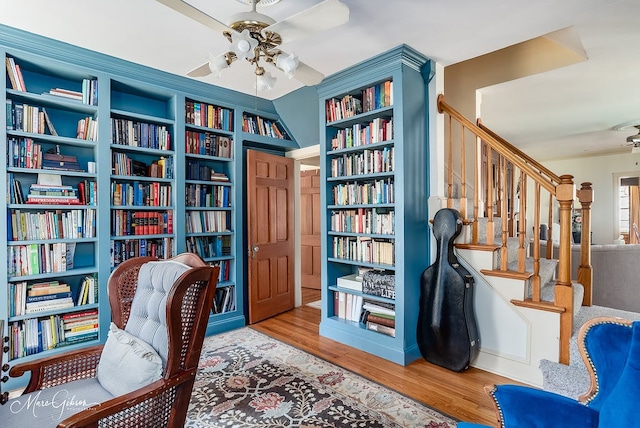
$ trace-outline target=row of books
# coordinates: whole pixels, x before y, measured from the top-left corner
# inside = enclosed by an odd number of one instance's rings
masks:
[[[9,284],[9,312],[11,317],[32,314],[47,311],[58,310],[88,304],[94,304],[98,302],[98,289],[97,274],[85,276],[81,281],[79,287],[74,291],[69,284],[60,282],[56,280],[44,282],[29,284],[25,281]]]
[[[351,321],[360,322],[360,317],[362,312],[363,302],[363,296],[344,292],[334,291],[334,315],[339,318]]]
[[[163,156],[156,160],[154,160],[149,164],[136,160],[130,158],[127,154],[118,152],[112,152],[112,175],[136,176],[172,179],[174,176],[174,168],[173,157],[170,156],[166,157]]]
[[[222,136],[206,132],[191,131],[187,130],[186,133],[186,153],[226,158],[231,158],[233,153],[233,140],[227,136]]]
[[[42,168],[43,151],[41,144],[35,143],[33,139],[29,138],[12,138],[7,139],[7,166],[17,168],[39,169]]]
[[[118,118],[111,118],[111,144],[124,145],[134,147],[148,148],[162,150],[171,150],[171,140],[170,133],[166,126]]]
[[[205,103],[186,100],[185,105],[186,123],[191,125],[200,126],[228,131],[233,131],[233,110]]]
[[[186,229],[187,233],[202,233],[229,232],[231,229],[231,213],[228,211],[188,211],[186,214]]]
[[[88,117],[79,120],[78,122],[76,136],[77,139],[92,141],[98,141],[98,120],[88,116]]]
[[[8,265],[8,277],[25,276],[49,273],[64,272],[73,269],[74,265],[75,243],[63,243],[27,244],[29,245],[12,245],[7,247]]]
[[[393,95],[393,84],[390,79],[367,88],[362,91],[362,102],[363,112],[366,112],[393,105],[394,96]]]
[[[127,260],[135,257],[150,256],[162,259],[170,258],[174,255],[173,246],[173,239],[168,237],[160,238],[147,239],[143,238],[139,239],[111,240],[110,257],[110,265],[112,269]]]
[[[229,186],[210,185],[200,184],[188,184],[186,187],[186,207],[231,207],[230,192],[231,190]]]
[[[353,117],[362,113],[362,100],[356,96],[348,94],[340,98],[327,99],[325,104],[326,112],[326,122],[328,123]]]
[[[332,241],[332,254],[334,258],[337,258],[369,263],[393,265],[395,261],[394,242],[389,240],[384,240],[365,237],[334,237]]]
[[[395,228],[395,211],[387,208],[377,209],[379,208],[357,208],[359,209],[337,210],[331,211],[331,231],[351,233],[378,234],[382,234],[393,235]]]
[[[393,139],[393,119],[375,118],[374,120],[365,125],[358,123],[349,128],[338,130],[336,134],[331,141],[331,150],[337,150],[373,144],[388,141]]]
[[[394,147],[386,147],[379,150],[365,150],[359,153],[343,154],[342,156],[331,159],[331,177],[337,177],[388,172],[394,172]]]
[[[173,234],[173,211],[142,211],[120,210],[111,210],[111,236],[118,236],[143,235]]]
[[[98,309],[69,313],[62,315],[53,315],[45,317],[39,317],[13,322],[9,325],[9,358],[13,360],[48,350],[81,343],[98,339]]]
[[[221,172],[216,172],[210,165],[200,161],[191,159],[187,159],[187,167],[185,177],[188,180],[213,181],[217,181],[228,182],[230,178],[225,174]]]
[[[230,260],[223,260],[219,261],[211,262],[209,264],[213,266],[219,266],[220,268],[218,279],[219,284],[230,280],[230,276],[231,262]]]
[[[10,57],[5,58],[6,67],[12,89],[17,91],[26,92],[26,88],[20,65],[15,62],[14,58]]]
[[[382,180],[376,180],[371,182],[361,183],[353,183],[339,184],[333,187],[332,191],[334,204],[339,205],[372,204],[390,204],[395,202],[395,188],[393,178]]]
[[[364,113],[393,105],[393,86],[392,81],[388,80],[364,89],[358,94],[348,94],[340,98],[334,98],[326,100],[326,122],[332,122],[352,117]]]
[[[243,115],[243,123],[242,128],[243,132],[261,135],[279,139],[290,139],[287,133],[284,129],[278,122],[260,117],[260,116]]]
[[[70,210],[49,210],[42,212],[22,211],[18,209],[11,209],[8,218],[8,240],[13,241],[36,240],[67,239],[92,238],[96,237],[96,210],[91,209],[87,210],[76,209]]]
[[[172,206],[172,196],[171,185],[158,183],[159,182],[146,183],[135,181],[132,183],[127,182],[121,183],[115,181],[111,183],[111,204],[115,206]]]
[[[45,107],[31,105],[20,103],[15,103],[10,99],[6,98],[7,119],[6,128],[9,130],[15,130],[38,134],[43,134],[58,135],[56,130],[52,122]]]
[[[213,303],[212,308],[212,312],[215,314],[219,314],[229,312],[235,309],[235,286],[223,286],[216,289]]]
[[[81,102],[88,105],[98,105],[98,83],[97,79],[83,79],[81,92],[65,88],[53,88],[48,91],[43,93],[43,95],[50,95]]]
[[[224,235],[222,236],[196,236],[198,237],[191,236],[186,238],[186,251],[195,253],[206,259],[207,258],[227,256],[231,254],[231,235]]]

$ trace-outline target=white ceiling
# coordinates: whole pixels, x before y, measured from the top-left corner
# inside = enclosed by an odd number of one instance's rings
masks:
[[[640,118],[640,26],[637,21],[640,11],[640,1],[589,0],[342,0],[350,9],[349,24],[282,45],[283,50],[296,53],[307,64],[328,75],[404,43],[445,66],[488,53],[562,28],[574,27],[589,58],[584,62],[481,90],[483,123],[529,154],[542,160],[631,150],[620,146],[633,131],[612,131],[612,126]],[[228,43],[223,36],[153,0],[0,0],[0,23],[180,75],[207,61],[209,53],[216,55],[228,51]],[[210,76],[201,79],[206,82],[255,95],[253,69],[248,63],[236,62],[218,78]],[[249,8],[235,0],[188,0],[191,4],[223,22],[231,15]],[[278,21],[316,4],[321,0],[280,0],[281,3],[257,9]],[[278,80],[274,89],[259,96],[276,99],[301,86],[273,69]]]

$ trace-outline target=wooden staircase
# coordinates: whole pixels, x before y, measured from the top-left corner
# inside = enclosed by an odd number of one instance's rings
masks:
[[[479,123],[472,123],[447,104],[442,94],[438,99],[438,111],[445,115],[446,140],[447,194],[442,207],[458,208],[464,220],[465,230],[455,245],[460,261],[472,272],[476,281],[475,309],[480,331],[481,352],[474,366],[531,384],[542,386],[542,375],[538,367],[541,360],[570,364],[570,342],[574,327],[574,317],[583,305],[591,305],[590,226],[590,212],[593,195],[590,183],[584,183],[577,192],[571,175],[558,176]],[[582,211],[582,257],[577,279],[571,280],[570,252],[572,237],[572,212],[575,208]],[[547,241],[548,254],[540,254],[540,223],[549,225]],[[554,225],[559,228],[558,259],[552,260]],[[573,206],[577,197],[581,207]]]

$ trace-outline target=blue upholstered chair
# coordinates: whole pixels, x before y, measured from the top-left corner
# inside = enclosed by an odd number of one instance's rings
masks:
[[[582,327],[579,333],[579,348],[591,377],[591,387],[578,401],[549,392],[533,388],[513,385],[492,386],[485,389],[496,404],[499,427],[511,428],[542,427],[584,428],[593,427],[603,428],[640,427],[640,417],[637,412],[640,408],[640,321],[633,322],[615,318],[604,317],[591,320]],[[470,423],[460,423],[458,427],[470,428],[484,426]]]
[[[108,284],[112,321],[105,344],[64,352],[51,357],[16,365],[11,368],[10,375],[16,377],[31,372],[30,382],[22,395],[10,400],[0,408],[0,426],[8,428],[89,427],[182,427],[185,420],[218,276],[219,268],[209,266],[195,254],[185,253],[170,260],[160,261],[150,257],[138,257],[123,262],[111,274]]]

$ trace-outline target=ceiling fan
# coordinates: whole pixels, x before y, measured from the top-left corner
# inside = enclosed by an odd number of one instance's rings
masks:
[[[271,4],[280,0],[238,0],[244,3],[251,3],[251,11],[239,13],[230,17],[227,24],[220,21],[182,0],[156,0],[159,2],[184,15],[220,33],[230,42],[229,51],[217,56],[211,56],[210,60],[187,73],[191,77],[201,77],[211,74],[219,76],[221,71],[230,66],[232,62],[243,59],[255,66],[256,86],[258,90],[272,89],[276,79],[262,67],[261,61],[268,63],[282,71],[287,77],[295,79],[306,85],[314,85],[320,83],[324,77],[322,73],[299,61],[295,53],[289,54],[279,49],[280,45],[319,31],[330,29],[348,22],[349,18],[349,8],[339,0],[325,0],[303,11],[277,22],[268,16],[256,11],[256,6],[261,3]]]
[[[617,131],[626,131],[634,129],[637,133],[626,138],[626,143],[622,146],[632,146],[632,154],[640,153],[640,120],[635,120],[633,121],[627,122],[614,126],[613,129]]]

